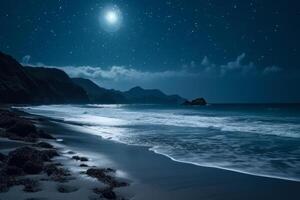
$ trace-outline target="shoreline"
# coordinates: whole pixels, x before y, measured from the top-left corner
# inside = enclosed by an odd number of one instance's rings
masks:
[[[248,175],[260,177],[277,179],[281,180],[297,182],[300,182],[300,179],[283,177],[282,176],[270,175],[255,173],[240,170],[222,167],[221,167],[210,165],[201,164],[193,162],[186,161],[174,158],[171,156],[167,154],[161,153],[155,150],[154,147],[145,145],[137,144],[129,144],[125,142],[119,141],[121,140],[116,140],[100,136],[101,137],[105,140],[111,141],[122,144],[128,145],[130,146],[145,147],[150,151],[155,153],[156,154],[162,155],[172,160],[172,161],[181,163],[185,164],[189,164],[200,167],[204,167],[217,169],[234,172]],[[63,124],[70,125],[85,127],[86,129],[90,129],[90,128],[79,122],[65,122],[65,121],[61,119],[57,119],[49,117],[36,115],[37,116],[43,118],[47,119],[51,121]],[[16,107],[14,109],[18,110],[21,108]],[[24,111],[22,110],[21,112],[26,112],[26,110]],[[99,136],[96,132],[95,136],[96,135]],[[36,114],[29,114],[31,115],[35,115]]]
[[[67,149],[71,149],[84,155],[89,155],[93,164],[98,165],[102,164],[102,167],[110,167],[117,169],[118,175],[130,181],[130,187],[119,188],[116,190],[118,194],[123,194],[130,199],[137,200],[150,200],[155,199],[159,200],[174,199],[218,199],[222,200],[243,199],[283,199],[289,195],[290,199],[297,199],[300,194],[300,183],[295,181],[251,175],[227,170],[195,165],[191,163],[182,162],[173,160],[167,156],[152,151],[147,147],[135,145],[130,145],[106,139],[91,133],[93,131],[81,126],[60,122],[47,117],[38,117],[45,120],[38,121],[38,126],[42,129],[56,137],[62,139],[58,143]],[[29,116],[37,116],[30,114]]]
[[[228,168],[224,168],[215,166],[203,165],[197,163],[185,161],[181,161],[174,158],[166,154],[160,153],[156,151],[151,149],[151,147],[150,146],[149,150],[157,154],[162,155],[166,157],[175,162],[181,163],[184,164],[188,164],[200,167],[211,168],[216,169],[233,172],[247,175],[259,177],[274,179],[282,180],[287,181],[297,182],[300,183],[300,180],[298,179],[287,178],[276,176],[267,175],[259,174],[252,173],[239,170],[236,170]]]
[[[198,199],[201,197],[204,199],[210,199],[211,195],[216,197],[213,199],[248,199],[248,196],[257,199],[283,199],[284,196],[289,195],[291,199],[296,199],[300,194],[300,182],[250,175],[221,169],[198,166],[191,164],[176,162],[163,155],[154,153],[146,147],[125,144],[106,139],[88,132],[92,131],[84,127],[60,122],[52,121],[53,125],[51,129],[62,131],[69,131],[69,135],[62,135],[64,143],[68,146],[75,146],[82,151],[87,151],[90,155],[95,154],[96,157],[100,155],[110,160],[114,168],[122,170],[133,183],[127,188],[122,188],[128,192],[135,195],[133,199],[141,200],[160,199],[181,199],[185,198],[192,199]],[[208,191],[207,188],[215,188]],[[254,194],[249,196],[249,192]]]
[[[51,199],[60,200],[71,199],[69,200],[79,199],[96,200],[100,198],[113,199],[128,199],[124,196],[120,192],[116,192],[117,188],[129,186],[129,181],[117,175],[118,170],[101,166],[101,163],[95,166],[90,158],[81,152],[68,151],[68,147],[62,144],[60,139],[51,135],[41,127],[43,123],[47,123],[48,119],[4,106],[0,110],[0,181],[0,200],[14,200],[22,197],[26,199],[36,199],[40,200],[44,199],[48,199],[51,194]]]

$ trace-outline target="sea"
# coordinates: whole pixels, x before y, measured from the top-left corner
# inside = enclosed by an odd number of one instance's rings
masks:
[[[145,146],[155,153],[164,155],[175,161],[207,167],[219,168],[253,175],[300,181],[300,104],[214,104],[196,107],[189,106],[149,105],[110,105],[88,104],[86,105],[47,105],[22,107],[21,109],[29,113],[49,117],[67,123],[83,126],[105,139],[127,144]]]

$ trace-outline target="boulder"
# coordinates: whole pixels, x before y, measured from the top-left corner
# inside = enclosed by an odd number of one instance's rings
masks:
[[[100,181],[104,183],[109,185],[109,186],[113,188],[116,187],[121,187],[128,186],[128,183],[118,181],[112,176],[109,174],[113,172],[112,170],[108,168],[108,169],[91,168],[86,171],[86,174],[94,178],[96,178]]]
[[[7,159],[7,156],[5,154],[1,153],[0,154],[0,161],[3,162]]]
[[[23,169],[23,171],[27,174],[39,174],[42,170],[43,172],[43,163],[38,163],[30,161],[28,161],[24,164]]]
[[[8,158],[7,164],[11,166],[15,166],[20,167],[22,168],[27,161],[31,160],[32,162],[41,163],[43,162],[42,154],[37,150],[33,148],[29,147],[22,147],[14,150],[9,153]]]
[[[102,195],[100,196],[103,197],[107,199],[117,199],[117,197],[115,193],[112,189],[113,188],[107,188],[101,189],[103,188],[99,189],[101,188],[97,188],[93,189],[94,193]]]
[[[54,146],[50,144],[45,142],[40,142],[34,145],[34,146],[47,149],[52,149],[53,147]]]
[[[41,138],[48,139],[56,139],[54,137],[49,134],[44,132],[43,130],[39,130],[38,132],[38,136]]]
[[[72,151],[69,151],[66,153],[71,155],[76,153]]]
[[[7,192],[9,188],[10,187],[14,185],[18,185],[18,182],[14,176],[1,175],[0,173],[0,193],[3,192]]]
[[[72,186],[68,185],[60,185],[57,187],[57,191],[61,193],[71,193],[76,191],[80,188]]]
[[[41,153],[42,157],[44,161],[49,161],[54,157],[59,156],[58,152],[56,150],[52,149],[48,149],[46,150],[42,150]]]
[[[30,135],[33,136],[37,137],[37,132],[36,128],[31,122],[26,120],[22,120],[20,119],[12,126],[6,130],[9,133],[13,133],[20,137],[25,137]]]
[[[55,156],[59,156],[56,150],[52,150],[52,149],[40,151],[34,148],[30,147],[22,147],[17,149],[10,152],[8,156],[7,163],[6,161],[7,166],[12,166],[20,168],[26,173],[29,174],[38,174],[42,171],[44,166],[44,162],[49,161]]]
[[[6,110],[0,110],[0,127],[3,128],[8,128],[12,126],[16,123],[17,119],[18,118],[16,114],[8,111]]]
[[[207,105],[207,103],[205,99],[203,98],[199,98],[195,99],[191,101],[186,101],[181,105],[188,105],[192,106],[203,105]]]
[[[83,162],[87,162],[88,160],[88,158],[84,157],[76,156],[72,156],[72,159]]]
[[[55,164],[49,164],[44,167],[44,171],[46,172],[48,176],[50,176],[52,180],[60,182],[62,182],[66,181],[66,177],[69,176],[70,176],[70,172],[67,170],[66,169],[57,167],[57,165]]]
[[[9,166],[7,165],[2,169],[1,174],[2,174],[6,176],[18,176],[23,175],[23,170],[21,168],[14,166]]]
[[[23,191],[28,192],[37,192],[41,190],[39,187],[39,185],[38,181],[30,179],[25,179],[22,184],[23,186],[24,184],[24,188]]]

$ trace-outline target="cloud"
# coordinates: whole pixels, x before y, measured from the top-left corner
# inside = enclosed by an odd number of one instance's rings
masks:
[[[204,71],[207,72],[216,72],[217,68],[217,66],[209,60],[207,56],[205,56],[202,61],[201,63],[201,67],[202,66],[204,67]]]
[[[207,56],[204,57],[201,63],[201,66],[203,66],[205,72],[214,73],[215,75],[222,76],[229,75],[233,73],[244,74],[246,74],[252,71],[254,72],[257,71],[256,67],[252,62],[245,64],[243,64],[243,60],[245,59],[246,55],[244,52],[243,54],[239,55],[236,59],[225,64],[219,65],[215,64],[209,60]]]
[[[251,73],[251,74],[255,74],[259,75],[260,74],[264,74],[275,73],[283,70],[283,69],[277,66],[270,66],[263,68],[259,67],[252,62],[245,63],[246,54],[244,52],[240,55],[234,60],[222,65],[218,65],[210,61],[208,57],[206,55],[203,59],[200,65],[200,66],[204,67],[204,72],[211,73],[212,73],[219,76],[224,76],[228,75],[229,76],[233,74],[247,75]]]
[[[149,79],[164,78],[180,76],[186,76],[190,75],[182,72],[180,74],[179,71],[167,71],[155,72],[143,71],[132,68],[130,68],[123,66],[114,66],[105,69],[100,67],[82,66],[78,66],[80,67],[63,67],[62,69],[71,76],[74,77],[82,77],[96,79],[104,79],[108,80],[108,79],[116,81],[123,79],[129,80],[140,79]]]
[[[269,66],[271,67],[266,67],[263,71],[264,74],[267,74],[279,72],[283,70],[283,69],[277,66]]]
[[[175,71],[170,70],[164,71],[155,72],[143,71],[132,68],[130,68],[123,66],[114,66],[107,68],[87,66],[64,66],[60,67],[56,66],[48,66],[41,63],[36,64],[32,64],[27,66],[35,67],[39,67],[56,68],[60,69],[64,71],[71,77],[78,77],[87,78],[95,80],[110,80],[114,81],[127,80],[150,80],[164,78],[176,77],[180,77],[195,76],[195,74],[189,73],[183,70]]]
[[[228,62],[226,65],[221,65],[221,74],[224,75],[227,73],[229,73],[235,71],[239,72],[243,74],[246,74],[252,71],[252,70],[256,70],[256,66],[251,62],[246,64],[242,64],[243,60],[245,59],[246,55],[245,53],[244,53],[237,57],[235,61]]]
[[[133,81],[138,80],[143,81],[160,79],[173,78],[181,78],[196,77],[207,76],[220,77],[229,76],[234,74],[241,75],[245,75],[250,73],[257,74],[263,74],[281,71],[282,69],[276,66],[267,67],[262,69],[260,69],[251,62],[244,64],[244,60],[247,54],[243,53],[234,60],[222,65],[218,65],[210,61],[207,56],[204,57],[201,63],[197,65],[194,61],[187,65],[183,65],[181,69],[173,70],[157,71],[155,72],[139,70],[137,69],[124,66],[113,66],[105,68],[101,67],[87,66],[48,66],[41,63],[33,64],[26,64],[34,67],[39,66],[51,68],[58,68],[65,71],[69,76],[74,77],[79,77],[91,79],[97,81],[105,80],[106,81],[110,80],[115,82],[122,81]],[[22,60],[23,64],[30,60],[30,56],[25,56]]]
[[[29,62],[31,58],[31,56],[29,55],[27,55],[23,57],[21,62],[23,62],[21,63],[27,65]]]

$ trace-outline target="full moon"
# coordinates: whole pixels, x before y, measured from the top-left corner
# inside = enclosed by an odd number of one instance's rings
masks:
[[[112,6],[108,6],[102,9],[101,12],[99,20],[102,28],[106,31],[109,32],[114,32],[118,31],[121,27],[123,18],[122,13],[118,6],[114,5]]]
[[[113,11],[109,11],[107,12],[105,17],[108,23],[115,24],[117,22],[118,18],[117,14]]]

